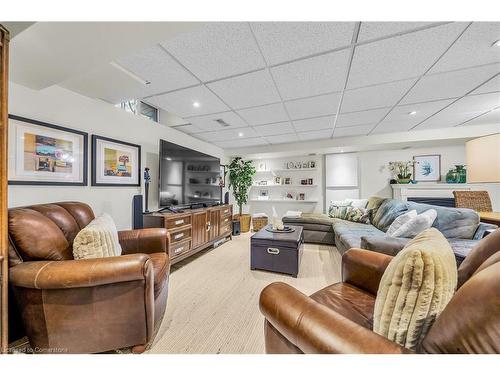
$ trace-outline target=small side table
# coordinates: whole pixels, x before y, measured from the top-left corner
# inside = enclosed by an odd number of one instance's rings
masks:
[[[492,224],[496,225],[500,227],[500,212],[479,212],[480,217],[480,221],[483,222]]]

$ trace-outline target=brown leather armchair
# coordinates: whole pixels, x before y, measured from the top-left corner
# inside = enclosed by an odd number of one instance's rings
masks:
[[[263,290],[260,297],[260,308],[266,319],[264,328],[266,352],[275,354],[286,353],[338,353],[342,354],[381,353],[391,354],[412,352],[372,331],[374,306],[379,284],[384,271],[392,257],[387,255],[360,249],[351,249],[342,257],[342,273],[343,281],[329,286],[308,297],[285,283],[272,283]],[[417,350],[417,353],[500,353],[500,229],[481,240],[459,267],[457,292],[433,325]]]
[[[73,260],[72,251],[73,241],[78,232],[94,219],[93,211],[87,204],[76,202],[62,202],[9,209],[9,281],[31,346],[39,352],[56,353],[93,353],[128,347],[135,353],[142,353],[152,338],[156,325],[160,323],[166,308],[170,264],[167,252],[169,237],[165,228],[119,231],[119,238],[123,255],[96,259]]]

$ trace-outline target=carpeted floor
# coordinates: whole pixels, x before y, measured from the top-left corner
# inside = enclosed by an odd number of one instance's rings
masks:
[[[236,353],[243,354],[264,353],[263,318],[258,307],[259,294],[264,287],[273,281],[283,281],[292,285],[306,294],[310,294],[327,285],[340,280],[340,255],[334,246],[306,244],[298,278],[264,271],[251,271],[249,265],[250,232],[236,237],[231,241],[215,249],[210,249],[173,266],[170,279],[168,304],[165,316],[148,353],[193,353]]]

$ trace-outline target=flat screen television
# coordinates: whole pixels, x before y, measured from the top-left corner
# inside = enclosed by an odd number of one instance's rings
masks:
[[[220,180],[221,174],[220,159],[164,140],[160,140],[159,185],[159,202],[160,208],[172,207],[178,206],[183,207],[190,206],[194,204],[216,204],[221,202],[221,193]]]

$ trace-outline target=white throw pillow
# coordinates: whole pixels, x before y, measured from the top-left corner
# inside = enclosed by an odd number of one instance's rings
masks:
[[[387,230],[386,235],[393,237],[395,232],[403,225],[411,220],[417,216],[417,212],[416,210],[412,210],[396,218],[391,224]]]
[[[121,255],[122,251],[118,238],[118,233],[114,222],[110,215],[104,213],[92,221],[78,233],[73,242],[73,253],[74,259],[83,259],[108,257]]]
[[[366,208],[368,201],[368,199],[346,199],[350,201],[351,201],[351,206],[357,208]]]
[[[414,237],[423,231],[430,228],[434,222],[437,216],[436,210],[430,209],[418,215],[404,224],[393,233],[391,237],[397,237],[412,238]]]

